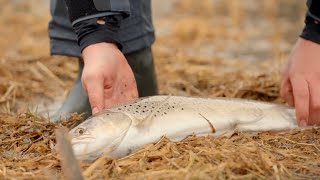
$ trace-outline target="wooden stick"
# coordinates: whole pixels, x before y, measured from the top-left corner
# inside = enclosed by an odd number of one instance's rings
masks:
[[[90,176],[95,169],[103,163],[108,156],[111,151],[112,153],[112,150],[114,149],[110,148],[106,150],[99,159],[98,159],[93,163],[85,170],[84,175],[86,177]]]
[[[65,176],[65,179],[70,180],[82,180],[84,179],[77,161],[74,155],[70,141],[69,141],[66,128],[60,128],[56,130],[55,131],[57,143],[57,151],[60,157],[62,171]]]

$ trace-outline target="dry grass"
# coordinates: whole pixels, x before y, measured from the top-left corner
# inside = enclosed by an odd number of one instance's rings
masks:
[[[279,133],[264,132],[256,135],[245,133],[236,134],[229,138],[196,137],[190,136],[181,142],[173,143],[164,138],[154,145],[149,145],[131,155],[120,159],[102,161],[87,178],[90,179],[102,178],[127,179],[186,179],[224,179],[228,178],[235,179],[288,179],[317,179],[320,175],[320,159],[319,155],[320,151],[320,132],[318,128],[303,130],[295,130]],[[1,131],[1,153],[0,176],[8,178],[13,178],[30,179],[28,178],[41,179],[51,177],[60,177],[60,163],[55,152],[51,150],[55,142],[54,128],[64,126],[70,126],[81,118],[75,117],[73,122],[67,124],[57,125],[51,124],[43,118],[30,113],[26,113],[17,117],[2,117],[0,123],[3,125]],[[82,168],[84,172],[91,165],[82,163]]]
[[[279,93],[280,71],[292,44],[302,26],[303,11],[302,6],[304,2],[294,2],[290,0],[259,2],[252,0],[243,0],[241,4],[236,0],[229,1],[217,0],[205,0],[200,3],[192,0],[178,1],[175,13],[156,20],[158,39],[153,48],[155,57],[160,90],[161,94],[234,97],[255,99],[267,101],[280,102]],[[62,178],[60,162],[53,147],[56,143],[54,131],[58,126],[72,127],[82,119],[75,114],[72,122],[61,124],[51,124],[45,113],[41,113],[45,106],[50,107],[61,100],[73,83],[77,69],[76,61],[63,57],[48,57],[48,41],[45,26],[50,16],[44,15],[28,2],[10,3],[0,0],[1,14],[0,23],[3,36],[0,43],[0,179],[58,179]],[[114,160],[106,159],[97,164],[91,173],[92,164],[81,163],[81,167],[87,179],[320,179],[320,128],[303,130],[299,129],[278,133],[267,132],[258,134],[240,133],[228,138],[196,137],[191,136],[181,142],[174,143],[162,138],[158,143],[149,145],[129,156]],[[277,2],[282,5],[285,9],[277,8]],[[261,13],[258,7],[265,7]],[[13,11],[16,15],[12,16]]]

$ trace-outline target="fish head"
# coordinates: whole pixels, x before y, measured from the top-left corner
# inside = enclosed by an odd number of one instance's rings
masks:
[[[76,127],[72,129],[69,133],[71,137],[71,142],[73,149],[75,155],[77,159],[82,160],[86,160],[90,161],[95,159],[101,155],[106,151],[110,151],[111,152],[119,146],[124,138],[132,123],[132,121],[130,117],[124,113],[121,112],[103,111],[89,118],[85,121]]]

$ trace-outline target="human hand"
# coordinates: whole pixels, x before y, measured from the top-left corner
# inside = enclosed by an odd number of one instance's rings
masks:
[[[320,125],[320,45],[308,40],[302,39],[304,38],[299,38],[294,47],[289,57],[288,62],[285,68],[283,73],[280,94],[283,99],[290,105],[296,107],[296,115],[299,126],[314,125]]]
[[[85,48],[82,53],[84,61],[84,68],[82,76],[82,84],[88,95],[92,110],[93,115],[105,108],[108,108],[116,104],[128,101],[134,99],[138,97],[138,93],[135,79],[132,71],[126,59],[122,53],[115,44],[109,43],[96,43],[98,44],[93,44]]]

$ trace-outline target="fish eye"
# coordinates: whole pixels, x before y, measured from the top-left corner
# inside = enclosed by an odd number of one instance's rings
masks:
[[[78,128],[76,131],[78,135],[83,135],[85,131],[85,129],[83,128]]]

